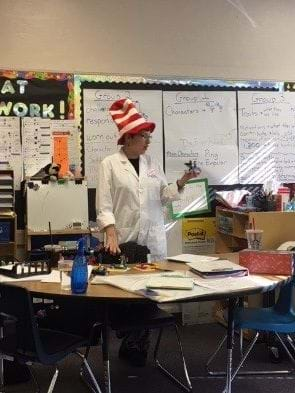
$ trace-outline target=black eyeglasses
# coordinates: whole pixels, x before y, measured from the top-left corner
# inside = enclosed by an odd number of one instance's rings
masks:
[[[140,136],[147,140],[151,140],[152,139],[152,135],[149,133],[144,133],[140,134]]]

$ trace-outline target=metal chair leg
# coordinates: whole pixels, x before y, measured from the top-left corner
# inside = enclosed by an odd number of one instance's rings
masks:
[[[33,368],[31,363],[26,363],[26,365],[27,365],[31,376],[34,383],[36,387],[36,393],[41,393],[41,388],[36,376],[36,374],[34,368]]]
[[[0,359],[0,386],[1,392],[4,391],[4,360],[2,356]]]
[[[81,358],[83,362],[82,366],[80,370],[80,375],[82,378],[84,382],[85,382],[92,392],[98,393],[102,393],[102,392],[91,369],[87,360],[85,356],[81,353],[77,351],[74,353],[76,354]],[[90,381],[88,380],[84,374],[84,370],[86,369],[90,378]]]
[[[221,349],[227,338],[227,335],[225,335],[221,340],[218,345],[216,350],[215,351],[210,357],[207,362],[205,366],[207,371],[209,375],[214,375],[212,376],[219,375],[220,375],[220,372],[213,371],[209,369],[209,366],[213,360],[216,356],[217,354]],[[221,375],[224,375],[224,372],[222,372]]]
[[[283,339],[281,338],[280,334],[276,333],[275,334],[276,336],[279,340],[281,344],[285,350],[287,354],[293,365],[293,372],[295,368],[295,360],[285,343]],[[292,340],[290,336],[288,335],[286,335],[287,339],[293,350],[295,350],[295,348]]]
[[[59,372],[58,368],[56,366],[54,374],[51,380],[47,393],[52,393],[57,379]]]
[[[184,373],[187,385],[183,383],[168,371],[160,362],[157,357],[163,329],[161,328],[159,332],[158,338],[155,346],[154,353],[154,359],[157,367],[175,383],[181,387],[181,388],[187,392],[191,392],[192,390],[192,385],[189,377],[185,360],[182,346],[178,329],[176,324],[174,324],[174,328],[176,333],[177,339],[183,366]]]
[[[244,358],[243,357],[243,350],[244,352],[243,343],[243,331],[241,328],[239,331],[239,351],[240,359]]]

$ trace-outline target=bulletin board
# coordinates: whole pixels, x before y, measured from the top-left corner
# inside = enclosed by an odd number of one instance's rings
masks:
[[[79,95],[81,111],[80,125],[82,141],[83,170],[89,181],[89,188],[93,190],[97,186],[98,163],[107,156],[114,153],[119,148],[116,144],[118,131],[108,112],[110,105],[116,100],[122,98],[129,98],[138,104],[138,110],[148,119],[156,122],[156,127],[148,153],[161,162],[163,156],[163,166],[168,182],[173,182],[183,174],[185,162],[192,160],[202,169],[201,178],[207,178],[209,186],[227,187],[240,184],[239,169],[239,124],[237,100],[238,89],[249,90],[278,90],[277,84],[255,84],[251,88],[251,83],[239,84],[222,81],[216,81],[216,85],[199,81],[199,83],[172,81],[159,81],[133,77],[97,76],[80,76]]]
[[[49,231],[49,221],[51,226],[51,230],[68,230],[73,228],[73,223],[81,223],[80,229],[87,229],[89,225],[88,216],[88,203],[87,182],[83,181],[80,185],[72,181],[62,184],[51,182],[44,184],[40,181],[33,181],[34,188],[27,188],[27,227],[29,231]]]

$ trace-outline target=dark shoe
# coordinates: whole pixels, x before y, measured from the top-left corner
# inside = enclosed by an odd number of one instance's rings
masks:
[[[135,367],[144,367],[146,364],[147,356],[147,352],[145,351],[139,351],[138,349],[134,348],[130,348],[123,346],[121,346],[119,350],[119,358],[127,360],[129,364]]]
[[[149,344],[148,333],[144,332],[132,332],[122,340],[122,343],[119,350],[119,358],[127,360],[132,366],[139,367],[144,367],[146,364]]]

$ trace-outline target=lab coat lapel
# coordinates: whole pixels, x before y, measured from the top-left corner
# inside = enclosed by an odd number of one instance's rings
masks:
[[[119,153],[120,155],[120,159],[123,165],[125,171],[129,172],[130,173],[134,176],[135,176],[138,181],[139,179],[138,175],[135,169],[128,159],[126,155],[123,150],[122,148]]]
[[[147,173],[147,166],[145,156],[141,155],[140,154],[139,161],[139,180],[146,179]]]

